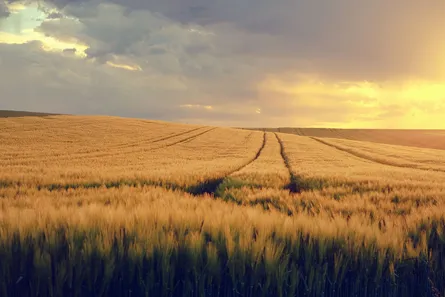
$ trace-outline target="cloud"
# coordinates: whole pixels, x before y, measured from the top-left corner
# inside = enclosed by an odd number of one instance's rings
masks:
[[[75,49],[77,48],[67,48],[62,51],[65,53],[67,53],[70,54],[68,53],[75,54],[77,50]]]
[[[184,104],[179,106],[183,108],[194,109],[200,109],[211,110],[214,108],[210,105],[202,106],[203,105],[195,104]]]
[[[2,76],[0,83],[1,97],[7,99],[1,101],[0,108],[5,109],[44,110],[51,112],[90,114],[108,114],[126,116],[142,116],[146,117],[155,114],[163,114],[162,119],[168,119],[171,114],[174,118],[174,109],[179,110],[180,102],[175,99],[180,92],[165,88],[158,88],[159,83],[156,79],[168,84],[172,82],[169,77],[150,78],[145,76],[145,87],[140,86],[139,77],[132,77],[128,72],[105,65],[100,65],[84,60],[62,56],[53,52],[41,52],[39,42],[34,42],[24,45],[0,45],[0,56],[6,58],[2,60],[1,69],[9,72],[9,76]]]
[[[144,15],[139,11],[149,11],[163,16],[181,24],[193,24],[214,30],[219,37],[218,44],[225,53],[271,58],[288,59],[288,70],[300,65],[295,60],[305,61],[314,69],[329,77],[359,80],[384,80],[389,78],[421,75],[426,76],[444,75],[425,62],[432,59],[445,61],[443,55],[445,44],[443,37],[445,2],[438,0],[429,1],[428,6],[421,2],[396,0],[392,1],[379,0],[362,3],[354,0],[322,1],[303,0],[299,1],[287,0],[268,1],[264,0],[169,0],[165,1],[145,0],[115,0],[111,2],[118,4],[122,7],[114,11],[110,8],[107,13],[96,14],[103,26],[110,26],[109,34],[105,34],[103,28],[95,27],[95,37],[112,43],[109,37],[114,34],[123,36],[113,45],[122,51],[124,45],[145,36],[144,27],[138,25],[139,31],[128,30],[128,19],[120,13],[121,9],[134,20],[133,24],[146,23],[137,15]],[[61,0],[50,2],[81,18],[94,13],[92,7],[98,2],[74,1]]]
[[[173,120],[186,122],[215,123],[224,123],[228,125],[249,121],[249,114],[246,103],[211,106],[208,102],[218,102],[218,100],[204,100],[199,94],[198,88],[193,85],[193,81],[182,81],[181,77],[171,74],[135,72],[106,64],[98,64],[94,61],[72,57],[74,49],[66,49],[63,56],[56,52],[46,52],[41,50],[42,42],[35,41],[24,44],[0,44],[1,68],[2,78],[0,82],[1,97],[7,99],[0,102],[0,109],[16,109],[66,113],[91,114],[104,114],[134,117],[154,118],[164,120]],[[201,101],[208,103],[202,106],[196,103]],[[212,113],[204,116],[202,112]]]
[[[16,22],[36,24],[36,19],[22,2],[12,2],[8,7],[20,7],[14,17],[4,18],[0,36],[2,64],[0,72],[1,89],[13,99],[0,103],[0,108],[28,109],[32,107],[54,112],[113,114],[195,122],[255,126],[304,126],[328,123],[332,125],[373,125],[390,119],[400,119],[415,110],[419,114],[443,112],[445,72],[445,21],[441,12],[445,11],[445,1],[433,0],[428,5],[411,1],[370,1],[361,3],[351,0],[328,1],[260,0],[167,0],[87,1],[52,0],[38,3],[44,15],[37,25],[16,30],[7,30]],[[29,86],[35,93],[26,93],[18,84]],[[14,78],[21,83],[7,83]],[[18,64],[16,70],[10,60]]]
[[[52,20],[64,18],[64,15],[62,13],[58,12],[49,12],[46,18],[48,20]]]

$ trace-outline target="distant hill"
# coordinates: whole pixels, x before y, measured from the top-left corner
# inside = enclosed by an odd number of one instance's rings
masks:
[[[46,113],[36,112],[22,111],[4,110],[0,110],[0,118],[15,117],[35,117],[52,116],[57,115],[59,114]]]

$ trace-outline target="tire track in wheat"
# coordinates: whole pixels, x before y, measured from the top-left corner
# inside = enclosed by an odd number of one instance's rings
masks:
[[[191,141],[195,139],[200,136],[217,129],[217,127],[213,127],[215,128],[206,129],[208,130],[202,132],[180,140],[169,144],[151,149],[147,150],[150,151],[154,151],[160,149],[171,147],[179,144]]]
[[[262,152],[266,145],[267,140],[266,138],[266,134],[267,133],[263,132],[263,140],[262,144],[258,150],[254,158],[250,160],[250,161],[234,171],[229,174],[230,175],[231,175],[239,171],[240,171],[255,161],[259,158]]]
[[[274,133],[280,145],[280,148],[281,156],[287,169],[288,169],[290,178],[290,182],[287,186],[286,188],[292,193],[300,193],[300,191],[298,185],[298,179],[297,177],[294,173],[291,167],[289,159],[285,151],[284,143],[283,142],[276,132]]]
[[[445,170],[444,170],[433,168],[428,169],[415,167],[407,164],[396,164],[385,160],[374,158],[365,154],[356,151],[341,147],[318,138],[313,137],[309,137],[312,139],[317,142],[335,149],[349,154],[364,160],[371,161],[371,162],[383,165],[395,167],[400,168],[407,168],[417,170],[426,171],[445,172]]]
[[[56,184],[36,185],[37,190],[44,190],[54,191],[74,189],[91,189],[104,187],[109,188],[118,188],[124,186],[134,187],[145,186],[156,186],[168,189],[186,192],[195,196],[206,194],[213,194],[218,187],[227,177],[236,172],[241,170],[259,158],[260,155],[266,144],[266,133],[263,133],[263,142],[253,158],[249,160],[241,166],[221,177],[207,180],[201,183],[189,186],[183,186],[166,181],[160,181],[142,179],[126,180],[120,180],[101,182],[68,183],[64,184],[54,183]],[[192,140],[218,128],[215,127],[177,142],[168,145],[161,148],[170,147],[182,143],[188,140]],[[22,186],[20,182],[0,181],[0,188],[16,187],[20,187]]]
[[[161,138],[155,137],[146,140],[127,143],[122,144],[110,145],[105,147],[106,151],[102,148],[100,148],[88,151],[83,151],[75,152],[68,154],[64,154],[60,156],[52,155],[50,157],[57,157],[58,161],[62,160],[71,159],[74,157],[78,158],[89,159],[103,157],[111,155],[116,156],[123,154],[126,154],[138,152],[142,150],[152,150],[154,149],[145,148],[143,145],[159,143],[159,142],[182,136],[200,130],[206,127],[199,127],[197,128],[191,129],[179,133],[175,133]],[[21,157],[19,161],[36,162],[41,161],[42,156],[36,156],[32,155],[27,157]],[[130,149],[126,151],[120,151],[126,149]]]
[[[239,167],[227,173],[223,176],[218,178],[207,180],[202,183],[197,185],[190,188],[187,192],[194,195],[211,194],[215,195],[215,193],[219,186],[230,176],[241,170],[249,165],[259,158],[266,144],[266,134],[267,133],[263,132],[263,141],[257,152],[254,157],[243,164]]]

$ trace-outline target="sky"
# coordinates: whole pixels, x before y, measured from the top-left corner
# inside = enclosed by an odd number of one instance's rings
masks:
[[[398,128],[445,129],[445,1],[387,0],[362,1],[350,0],[49,0],[0,1],[0,109],[6,109],[74,114],[98,114],[224,126],[267,127]]]

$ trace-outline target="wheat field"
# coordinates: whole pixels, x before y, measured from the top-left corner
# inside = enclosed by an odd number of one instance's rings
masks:
[[[346,139],[302,136],[282,133],[169,123],[158,121],[91,116],[48,116],[44,117],[17,117],[0,119],[0,296],[318,296],[445,296],[445,151]]]
[[[259,128],[253,130],[258,130],[270,132],[284,133],[302,136],[315,137],[323,137],[330,138],[354,140],[402,146],[408,146],[420,148],[445,149],[445,130],[422,130],[400,129],[348,129],[326,128]]]

